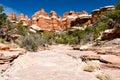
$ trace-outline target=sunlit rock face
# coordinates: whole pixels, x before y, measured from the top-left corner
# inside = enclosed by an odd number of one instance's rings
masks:
[[[62,28],[61,29],[62,25],[62,22],[58,16],[57,15],[55,11],[51,11],[50,14],[48,14],[43,10],[45,9],[41,9],[41,10],[35,13],[32,17],[32,24],[36,25],[43,29],[44,30],[51,30],[49,31],[54,30],[61,30]]]
[[[41,9],[41,10],[35,13],[32,17],[32,24],[36,25],[42,28],[43,29],[48,29],[49,25],[48,27],[49,23],[49,19],[50,19],[48,14],[43,10],[45,9]]]
[[[18,17],[17,20],[19,21],[24,20],[24,14],[21,13]]]
[[[100,9],[96,9],[92,11],[92,23],[94,23],[99,15],[100,13]]]
[[[51,11],[50,14],[48,14],[43,10],[45,9],[41,9],[41,10],[35,13],[32,17],[32,24],[36,25],[43,29],[44,30],[51,30],[49,31],[54,30],[63,30],[67,28],[71,27],[71,21],[77,18],[78,17],[88,16],[88,13],[84,11],[82,12],[76,12],[72,11],[64,13],[63,16],[59,17],[61,16],[57,16],[57,13],[55,11]]]
[[[19,23],[21,20],[24,26],[30,25],[30,20],[27,15],[26,17],[25,15],[21,13],[18,17],[17,19]]]
[[[78,18],[82,18],[83,17],[89,16],[87,12],[85,11],[81,12],[77,12],[71,11],[70,12],[66,12],[63,16],[63,21],[64,19],[66,23],[65,24],[66,28],[68,28],[74,25],[71,24],[71,22]]]
[[[107,6],[97,9],[93,10],[91,13],[91,15],[87,15],[89,14],[85,11],[79,12],[69,11],[71,12],[66,12],[62,15],[64,16],[58,16],[56,12],[55,11],[51,11],[49,14],[44,11],[46,10],[42,9],[36,12],[32,15],[31,19],[28,18],[28,16],[26,16],[23,14],[21,14],[16,18],[16,15],[13,13],[12,12],[9,16],[9,19],[13,21],[14,20],[16,19],[17,20],[16,22],[18,23],[18,22],[22,21],[22,22],[24,26],[31,25],[35,25],[39,27],[43,30],[51,31],[54,30],[63,30],[69,28],[78,24],[81,24],[86,26],[87,25],[93,24],[96,20],[97,18],[102,12],[114,10],[116,8],[113,6]]]
[[[81,12],[77,12],[72,11],[64,13],[63,17],[65,18],[72,19],[76,19],[78,17],[87,16],[89,14],[85,11]]]
[[[31,19],[28,18],[28,16],[26,16],[23,14],[18,15],[17,19],[14,13],[13,15],[12,12],[9,17],[10,19],[11,20],[15,18],[16,18],[17,22],[23,21],[22,22],[24,26],[30,25],[34,25],[38,26],[43,30],[51,31],[54,30],[63,30],[71,27],[71,22],[77,18],[79,17],[82,18],[88,16],[88,13],[84,11],[82,12],[76,12],[72,11],[64,13],[63,16],[58,16],[56,12],[54,11],[52,11],[48,14],[46,13],[44,9],[42,9],[38,11],[32,15]]]
[[[10,21],[11,20],[15,20],[16,18],[16,14],[14,13],[10,13],[9,16]]]
[[[19,17],[16,17],[16,14],[12,13],[10,13],[8,17],[8,19],[12,22],[18,24],[16,23],[22,22],[24,27],[25,26],[31,25],[31,20],[27,17],[29,16],[26,16],[23,14],[22,13],[17,16]]]

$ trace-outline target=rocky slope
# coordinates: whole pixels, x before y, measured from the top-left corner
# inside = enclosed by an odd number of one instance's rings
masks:
[[[120,57],[120,39],[118,38],[108,41],[101,41],[96,43],[96,42],[82,46],[81,45],[80,50],[87,51],[92,51],[98,53],[95,55],[84,55],[80,57],[84,60],[85,59],[94,60],[98,60],[102,63],[101,66],[101,70],[110,75],[118,78],[118,80],[120,79],[120,75],[119,77],[120,71],[120,61],[119,63]]]
[[[96,43],[92,43],[88,45],[92,45],[86,48],[88,49],[80,49],[86,51],[74,50],[73,49],[73,48],[67,45],[56,45],[48,46],[47,50],[44,50],[36,52],[24,52],[24,50],[23,49],[15,48],[11,48],[8,50],[0,50],[0,53],[2,58],[0,58],[1,61],[8,61],[1,64],[0,65],[0,80],[50,80],[48,79],[57,80],[99,80],[100,78],[104,78],[101,80],[112,80],[112,78],[115,78],[115,80],[120,80],[120,75],[119,77],[120,71],[120,62],[119,64],[120,57],[119,52],[120,54],[120,49],[119,51],[120,45],[120,38],[109,41],[104,43],[99,46],[95,46]],[[111,44],[112,46],[112,47],[110,46]],[[18,57],[13,57],[16,56]],[[89,61],[91,62],[86,62]],[[102,77],[101,75],[102,73]]]
[[[30,52],[20,48],[16,45],[12,43],[13,44],[5,43],[0,43],[0,80],[51,80],[101,80],[120,80],[120,51],[120,40],[119,35],[120,31],[119,27],[111,29],[102,32],[100,37],[95,41],[88,43],[85,45],[80,45],[73,47],[69,45],[54,45],[48,46],[44,48],[43,47],[36,52]],[[106,7],[101,8],[98,10],[94,10],[92,13],[92,17],[88,16],[87,12],[84,11],[79,13],[71,11],[64,14],[63,17],[58,17],[55,11],[51,11],[49,15],[42,9],[34,14],[31,19],[31,20],[26,17],[22,14],[17,18],[16,17],[14,13],[13,12],[9,18],[9,19],[15,23],[22,21],[24,25],[24,26],[29,25],[31,25],[33,29],[40,30],[46,30],[50,31],[51,30],[61,30],[70,27],[71,23],[72,20],[74,23],[73,26],[77,24],[82,22],[86,24],[85,25],[89,24],[94,23],[95,20],[100,13],[105,10],[112,10],[115,8],[112,6],[108,6]],[[75,19],[79,19],[75,21],[74,21]],[[16,21],[13,19],[17,19]],[[83,21],[86,20],[85,22]]]
[[[95,22],[97,17],[99,16],[99,14],[105,11],[115,10],[114,9],[116,8],[113,6],[106,6],[99,9],[95,10],[94,9],[91,13],[93,14],[89,15],[88,14],[86,11],[80,12],[73,12],[75,11],[66,12],[62,15],[64,16],[58,16],[56,12],[55,11],[51,11],[50,14],[47,14],[44,9],[42,9],[36,12],[32,15],[31,19],[30,19],[26,16],[23,15],[25,14],[20,14],[17,18],[16,15],[13,13],[12,12],[9,16],[9,20],[10,18],[11,22],[17,23],[21,21],[22,21],[24,26],[30,25],[32,26],[36,26],[40,28],[38,29],[50,31],[53,30],[63,30],[68,28],[72,26],[76,26],[74,25],[79,24],[87,25],[91,24]]]

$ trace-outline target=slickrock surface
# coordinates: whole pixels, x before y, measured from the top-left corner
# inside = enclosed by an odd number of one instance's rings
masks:
[[[97,60],[99,60],[101,62],[100,66],[101,64],[101,69],[103,72],[108,74],[114,77],[118,80],[120,80],[120,39],[118,38],[117,38],[109,41],[100,41],[96,46],[96,42],[95,44],[94,42],[80,47],[80,50],[85,51],[91,51],[96,53],[96,55],[87,55],[85,54],[81,56],[81,59]]]
[[[119,63],[120,59],[120,57],[113,55],[102,55],[100,58],[100,60],[105,62],[113,64],[117,64],[120,65],[120,61]]]
[[[80,66],[81,60],[79,59],[77,60],[73,58],[72,57],[65,54],[62,54],[63,51],[64,53],[64,50],[58,51],[61,52],[61,54],[56,50],[47,50],[45,51],[41,51],[32,53],[28,52],[27,54],[19,56],[16,60],[14,60],[13,64],[9,69],[8,68],[4,74],[3,78],[5,78],[7,80],[82,80],[80,79],[85,80],[98,80],[93,74],[86,72],[80,69],[81,65]],[[76,52],[77,51],[69,50],[69,52],[72,51],[72,52]]]
[[[25,51],[19,48],[11,48],[8,50],[2,50],[0,51],[1,55],[0,60],[4,62],[1,64],[0,65],[0,80],[98,80],[95,75],[94,73],[96,73],[96,69],[92,72],[87,72],[82,70],[83,63],[86,63],[87,60],[94,62],[98,62],[96,63],[100,65],[100,72],[102,72],[109,75],[117,80],[120,80],[120,66],[119,62],[120,58],[119,53],[119,39],[113,39],[115,40],[105,42],[104,44],[98,45],[96,47],[94,42],[92,46],[91,44],[87,47],[86,47],[85,51],[76,50],[72,50],[72,49],[73,48],[68,45],[56,45],[48,46],[48,50],[46,50],[35,52],[24,52]],[[115,52],[114,53],[114,48],[117,51]],[[88,69],[90,65],[88,65]],[[96,65],[95,63],[94,67]],[[112,45],[114,46],[109,46]],[[101,51],[102,53],[99,52]],[[23,52],[21,52],[22,50]],[[112,44],[109,44],[110,43]]]

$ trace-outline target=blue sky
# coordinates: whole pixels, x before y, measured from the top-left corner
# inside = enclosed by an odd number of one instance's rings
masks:
[[[105,6],[111,5],[115,5],[117,2],[117,0],[0,0],[0,5],[4,6],[5,10],[5,11],[8,15],[11,12],[15,12],[18,16],[18,14],[22,13],[29,16],[30,18],[32,14],[33,15],[34,13],[42,8],[44,8],[47,13],[48,13],[52,10],[56,11],[58,15],[62,16],[64,12],[69,12],[67,11],[73,10],[79,12],[83,11],[84,10],[88,12],[90,14],[93,9],[95,9]]]

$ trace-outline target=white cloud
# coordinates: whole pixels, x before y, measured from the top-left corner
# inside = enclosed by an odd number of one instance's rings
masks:
[[[17,17],[20,13],[20,12],[10,7],[6,6],[2,4],[0,4],[0,5],[4,7],[4,12],[8,15],[13,12],[14,13],[15,13]]]

